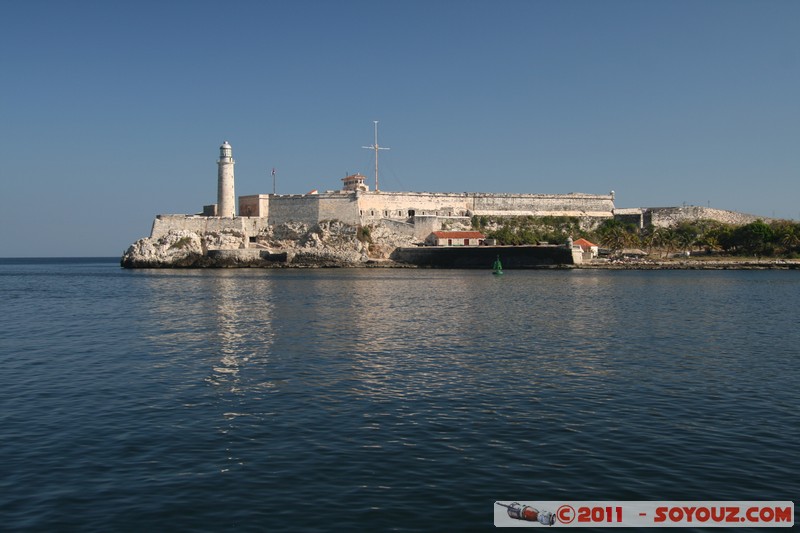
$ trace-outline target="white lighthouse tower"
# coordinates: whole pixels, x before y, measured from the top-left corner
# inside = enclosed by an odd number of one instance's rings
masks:
[[[220,147],[220,157],[218,163],[218,215],[221,217],[235,217],[234,167],[235,162],[232,156],[232,148],[228,141],[225,141]]]

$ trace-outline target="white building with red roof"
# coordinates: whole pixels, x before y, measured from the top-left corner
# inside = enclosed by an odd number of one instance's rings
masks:
[[[426,244],[433,246],[478,246],[482,244],[485,239],[485,235],[477,231],[434,231],[426,238]]]
[[[591,259],[597,257],[599,252],[599,246],[591,242],[584,238],[579,238],[573,242],[573,246],[580,246],[583,252],[586,259]]]

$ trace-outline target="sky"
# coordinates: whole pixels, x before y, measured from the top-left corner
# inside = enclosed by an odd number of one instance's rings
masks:
[[[379,121],[380,164],[380,189],[390,191],[560,193],[616,193],[616,207],[701,205],[770,217],[800,219],[800,2],[789,0],[383,0],[234,0],[227,2],[164,0],[119,1],[0,0],[0,257],[120,256],[133,241],[149,235],[154,216],[163,213],[199,213],[203,205],[216,203],[218,146],[227,139],[233,147],[237,196],[272,192],[272,168],[279,195],[337,189],[348,172],[374,176],[374,152],[361,148],[374,142],[374,120]]]

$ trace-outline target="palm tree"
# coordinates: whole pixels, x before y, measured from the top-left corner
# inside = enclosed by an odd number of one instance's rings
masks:
[[[637,245],[639,240],[635,232],[635,226],[631,225],[626,225],[614,219],[609,219],[604,222],[597,231],[601,244],[606,247],[614,251],[618,251],[628,246]]]
[[[648,255],[652,253],[652,248],[657,244],[658,233],[659,229],[653,226],[649,226],[642,231],[640,238],[641,244],[647,248]]]
[[[718,250],[721,246],[716,234],[713,232],[707,232],[697,239],[697,244],[702,247],[703,247],[708,251],[714,251]]]
[[[625,239],[626,239],[624,230],[618,226],[612,226],[605,230],[601,235],[601,244],[614,251],[621,250],[625,245]]]
[[[678,236],[671,228],[660,228],[660,231],[658,233],[658,243],[661,247],[665,249],[665,256],[669,256],[670,252],[676,247],[679,241]]]
[[[784,253],[790,253],[800,245],[800,235],[798,235],[798,226],[794,224],[785,224],[780,227],[777,232],[779,236],[779,242],[784,248]]]

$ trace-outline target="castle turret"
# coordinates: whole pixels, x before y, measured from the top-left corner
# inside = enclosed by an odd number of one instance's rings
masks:
[[[232,148],[228,141],[225,141],[220,147],[220,157],[218,163],[218,215],[221,217],[235,217],[234,167],[235,162],[232,156]]]

